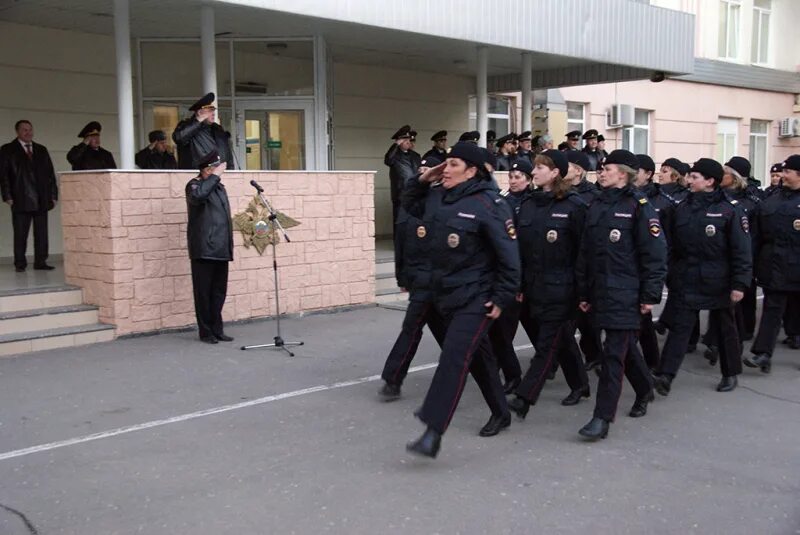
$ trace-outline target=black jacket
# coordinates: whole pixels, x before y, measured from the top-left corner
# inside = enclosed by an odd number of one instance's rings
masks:
[[[669,195],[678,202],[682,201],[689,195],[689,190],[676,182],[660,185],[661,190],[665,193]]]
[[[431,283],[437,307],[445,316],[460,308],[473,304],[480,299],[491,301],[503,311],[513,304],[520,285],[520,260],[511,211],[506,203],[493,189],[490,181],[473,178],[449,190],[439,187],[429,188],[428,184],[413,180],[408,182],[403,193],[403,208],[411,215],[423,219],[430,234]]]
[[[664,191],[662,186],[656,183],[651,182],[646,185],[637,189],[646,197],[657,213],[661,224],[662,229],[664,232],[668,247],[671,243],[671,220],[674,215],[674,209],[680,203]]]
[[[396,224],[395,241],[395,273],[398,286],[409,290],[409,301],[435,301],[431,286],[432,266],[430,252],[430,245],[432,237],[431,222],[411,214],[404,210],[400,210]],[[426,210],[417,213],[423,216],[425,212],[434,213],[438,205],[438,195],[426,195],[425,202],[430,205]],[[432,185],[431,189],[441,188],[439,185]],[[415,176],[409,180],[417,180]]]
[[[390,168],[390,189],[391,199],[393,203],[399,203],[401,199],[401,195],[404,186],[407,181],[418,174],[421,163],[421,158],[419,154],[412,150],[403,152],[396,143],[393,143],[387,151],[384,158],[384,164]]]
[[[576,269],[580,300],[590,303],[598,329],[639,330],[641,321],[640,304],[656,304],[660,302],[666,272],[667,254],[666,242],[656,212],[647,199],[630,186],[619,189],[615,188],[606,189],[589,208]]]
[[[434,156],[434,157],[442,162],[446,160],[448,153],[446,150],[440,150],[434,147],[427,151],[421,158],[421,160],[427,160],[430,156]]]
[[[212,174],[204,180],[199,177],[194,178],[188,182],[185,189],[188,214],[187,239],[190,259],[195,260],[202,259],[206,260],[233,261],[233,244],[232,223],[229,203],[225,188],[222,184],[220,177]]]
[[[571,192],[564,198],[557,200],[551,192],[533,191],[520,204],[518,216],[518,231],[522,270],[522,290],[532,316],[541,321],[563,321],[573,318],[577,311],[577,290],[575,282],[575,267],[588,206],[577,193]]]
[[[223,127],[216,123],[209,124],[198,120],[193,116],[180,121],[174,131],[172,137],[177,146],[178,154],[178,165],[180,169],[197,169],[199,161],[213,150],[217,151],[221,160],[226,162],[228,170],[234,169],[233,153],[231,148],[230,135]]]
[[[752,248],[747,217],[738,202],[727,197],[720,189],[707,193],[691,193],[676,207],[671,230],[672,242],[668,281],[670,292],[681,302],[690,308],[705,310],[721,309],[731,306],[730,295],[731,290],[745,291],[752,283]]]
[[[514,221],[516,226],[519,209],[523,201],[530,195],[531,191],[527,188],[526,190],[518,193],[512,192],[509,190],[504,190],[500,192],[501,197],[503,197],[511,210]]]
[[[758,253],[755,270],[756,278],[759,285],[770,290],[792,292],[800,292],[800,190],[792,190],[781,186],[761,203],[753,225],[758,244]]]
[[[147,146],[135,155],[135,164],[141,169],[177,169],[177,163],[174,156],[167,152],[160,153],[156,150],[152,150]]]
[[[761,187],[761,182],[753,177],[747,177],[747,186],[746,190],[750,195],[759,199],[760,200],[765,197],[765,191]]]
[[[71,148],[67,155],[67,160],[72,166],[72,171],[85,170],[117,169],[112,153],[100,147],[93,149],[84,143],[80,143]]]
[[[506,155],[499,152],[496,156],[496,171],[509,171],[516,158],[512,155]]]
[[[582,150],[587,156],[589,161],[590,167],[587,171],[597,171],[600,166],[600,162],[604,159],[604,155],[600,151],[591,149],[586,145]]]
[[[13,200],[12,212],[38,212],[52,209],[58,197],[58,189],[53,165],[46,147],[32,142],[33,159],[29,159],[18,140],[13,141],[0,147],[0,189],[4,201]]]
[[[579,184],[573,187],[574,191],[579,194],[587,205],[591,205],[600,195],[602,191],[596,184],[583,179]]]

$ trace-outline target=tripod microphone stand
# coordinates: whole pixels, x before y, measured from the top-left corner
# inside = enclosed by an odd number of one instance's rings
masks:
[[[273,257],[273,269],[276,305],[276,317],[277,331],[276,335],[273,339],[273,343],[261,344],[246,346],[242,346],[241,350],[262,348],[279,349],[287,352],[291,358],[296,355],[287,347],[301,346],[305,343],[301,341],[294,341],[290,342],[284,341],[281,335],[281,328],[278,274],[276,250],[276,245],[277,239],[273,239],[271,245]],[[285,230],[278,219],[277,215],[263,193],[263,188],[254,180],[250,180],[251,185],[256,188],[259,198],[270,214],[268,218],[276,228],[280,230],[285,241],[289,244],[290,240]]]

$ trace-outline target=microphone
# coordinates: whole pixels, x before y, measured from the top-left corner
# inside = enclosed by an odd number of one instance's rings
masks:
[[[262,193],[264,191],[262,187],[254,180],[251,180],[250,183],[257,191],[258,193]]]

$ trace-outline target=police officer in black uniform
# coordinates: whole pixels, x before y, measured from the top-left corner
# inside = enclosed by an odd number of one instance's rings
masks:
[[[656,390],[662,395],[667,396],[683,360],[693,328],[697,322],[697,311],[710,310],[710,324],[714,324],[720,345],[720,363],[723,376],[717,387],[717,391],[732,391],[737,385],[737,376],[741,371],[740,344],[734,314],[734,305],[741,300],[752,279],[752,248],[747,217],[738,202],[728,198],[720,186],[724,172],[723,167],[713,159],[700,158],[691,169],[688,180],[691,193],[675,209],[670,231],[671,241],[669,276],[669,294],[676,311],[671,319],[670,330],[662,352],[658,370],[654,378]]]
[[[668,158],[661,164],[658,180],[661,187],[660,190],[669,195],[678,202],[682,201],[688,194],[688,189],[683,186],[684,177],[687,173],[686,164],[676,158]]]
[[[477,144],[481,137],[480,132],[476,131],[468,131],[462,133],[459,138],[458,142],[467,142]],[[487,148],[489,146],[487,143]]]
[[[141,169],[164,169],[168,170],[177,169],[177,163],[174,156],[169,152],[166,141],[166,134],[161,130],[154,130],[148,134],[149,145],[140,151],[135,156],[135,161],[137,166]]]
[[[532,139],[530,131],[525,131],[517,136],[517,146],[516,159],[526,159],[532,165],[534,155],[532,151]]]
[[[791,304],[795,312],[800,308],[800,154],[790,156],[783,164],[782,184],[778,190],[767,197],[761,205],[757,215],[757,231],[758,255],[755,267],[756,278],[765,295],[763,311],[757,335],[751,348],[752,356],[745,358],[744,364],[750,367],[759,367],[763,373],[770,373],[772,357],[781,325],[781,319],[785,317],[787,334],[793,329],[789,326],[799,321],[797,314],[790,318],[784,314]]]
[[[597,139],[597,149],[600,154],[600,159],[601,163],[609,154],[605,149],[605,138],[602,134],[598,134]]]
[[[488,130],[486,133],[486,147],[489,152],[496,154],[496,149],[495,142],[497,137],[495,130]],[[478,136],[474,139],[476,144],[480,138],[480,132],[475,131],[474,133]]]
[[[513,132],[499,138],[495,143],[497,149],[496,158],[497,162],[496,171],[509,171],[516,158],[516,134]]]
[[[443,162],[447,156],[447,136],[448,134],[446,130],[440,130],[433,135],[430,139],[434,143],[432,148],[422,155],[422,160],[427,160],[429,164],[434,160],[439,160],[439,163]]]
[[[566,141],[567,145],[566,150],[580,151],[579,144],[581,136],[581,130],[575,130],[567,133],[565,137],[568,139]]]
[[[603,159],[603,154],[598,149],[598,133],[596,129],[590,129],[583,134],[582,138],[586,143],[581,151],[587,155],[589,163],[589,167],[586,171],[597,171]]]
[[[102,129],[101,124],[95,120],[89,123],[79,132],[78,137],[83,138],[83,142],[76,145],[71,148],[67,155],[67,160],[72,166],[72,170],[90,170],[113,169],[117,168],[115,161],[111,152],[108,151],[100,146],[100,136]]]
[[[587,173],[591,164],[587,155],[581,151],[567,151],[566,156],[569,163],[569,173],[566,179],[570,180],[576,193],[578,193],[585,202],[589,205],[600,195],[601,191],[596,184],[587,180]]]
[[[435,458],[440,447],[441,437],[448,427],[464,388],[467,370],[472,373],[492,411],[492,416],[479,433],[483,436],[492,436],[510,425],[510,416],[496,365],[489,351],[477,353],[479,346],[487,343],[486,334],[491,324],[514,300],[520,284],[519,254],[511,212],[506,202],[493,190],[485,166],[485,150],[469,143],[458,143],[452,149],[445,164],[432,168],[421,175],[418,181],[410,181],[404,192],[403,207],[411,214],[429,222],[432,283],[437,308],[445,319],[447,328],[439,363],[424,402],[416,414],[427,426],[425,433],[406,447],[410,452]],[[440,180],[441,188],[429,188],[429,184]],[[434,196],[435,202],[425,201],[425,196]]]
[[[399,214],[402,190],[407,180],[416,175],[421,164],[421,157],[413,150],[416,134],[409,125],[404,125],[391,136],[394,141],[387,151],[384,158],[384,164],[389,167],[390,189],[390,194],[392,205],[392,212],[393,232],[397,232],[395,226]]]
[[[781,186],[781,182],[783,173],[783,163],[781,162],[772,165],[770,169],[770,184],[764,191],[764,198],[770,196],[773,192],[778,191]]]
[[[193,104],[189,109],[194,115],[179,122],[174,131],[172,137],[177,147],[179,168],[184,169],[197,168],[201,159],[212,151],[216,151],[220,157],[226,164],[227,169],[235,169],[230,139],[231,135],[222,126],[215,122],[215,93],[209,92]]]
[[[606,332],[594,417],[578,432],[585,438],[596,439],[605,437],[614,418],[622,387],[623,374],[631,383],[637,395],[629,416],[634,417],[645,416],[648,403],[653,397],[650,373],[636,344],[642,314],[646,314],[660,301],[666,270],[667,248],[658,217],[648,200],[634,189],[632,183],[637,172],[638,160],[631,152],[615,149],[605,160],[599,178],[603,193],[589,208],[576,269],[579,291],[580,308],[584,311],[594,310],[597,326]]]

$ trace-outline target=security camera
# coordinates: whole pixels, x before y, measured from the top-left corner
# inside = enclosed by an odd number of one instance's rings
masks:
[[[650,81],[656,83],[664,81],[666,77],[665,73],[662,71],[654,71],[651,75],[650,77]]]

